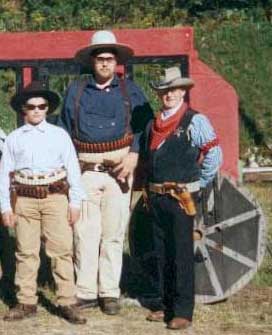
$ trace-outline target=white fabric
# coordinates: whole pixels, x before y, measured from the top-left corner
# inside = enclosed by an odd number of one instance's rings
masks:
[[[82,176],[82,182],[88,199],[82,203],[81,217],[75,227],[75,249],[76,257],[75,266],[77,277],[77,297],[84,299],[95,299],[98,297],[113,297],[118,298],[120,295],[119,283],[121,274],[123,251],[123,245],[126,228],[129,220],[129,210],[131,194],[132,176],[128,182],[130,190],[126,193],[122,193],[120,187],[114,178],[107,173],[102,172],[86,171]],[[128,148],[123,149],[99,154],[85,154],[80,158],[86,161],[96,163],[101,163],[105,160],[113,160],[118,163],[128,152]]]
[[[84,299],[95,299],[98,297],[113,297],[118,298],[120,295],[119,283],[121,274],[123,251],[123,243],[129,216],[130,192],[126,193],[122,193],[120,187],[115,180],[109,174],[100,172],[86,171],[82,177],[82,181],[89,200],[83,202],[81,216],[75,227],[75,245],[76,257],[75,266],[77,277],[77,297]]]

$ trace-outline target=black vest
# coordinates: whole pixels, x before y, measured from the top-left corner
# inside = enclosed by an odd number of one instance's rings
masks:
[[[149,147],[150,141],[150,132],[152,125],[151,121],[146,129],[145,138],[148,139],[145,143],[146,153],[145,160],[147,164],[147,175],[148,182],[161,183],[168,181],[175,182],[186,183],[199,180],[200,172],[200,168],[197,162],[199,155],[199,148],[192,146],[190,134],[187,130],[192,118],[197,112],[190,109],[186,111],[177,128],[165,141],[159,148],[151,151]]]

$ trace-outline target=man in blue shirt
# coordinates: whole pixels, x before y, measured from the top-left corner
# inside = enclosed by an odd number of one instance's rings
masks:
[[[97,306],[99,301],[102,311],[111,315],[117,314],[120,308],[118,299],[120,295],[119,283],[121,273],[124,235],[128,221],[129,213],[130,196],[134,170],[138,162],[139,139],[144,128],[153,115],[149,105],[141,90],[132,81],[120,79],[116,74],[117,64],[122,64],[133,55],[133,50],[128,46],[117,42],[114,34],[109,31],[98,31],[93,36],[90,45],[78,51],[76,55],[76,60],[85,66],[91,66],[94,75],[89,79],[72,83],[66,95],[61,116],[61,120],[72,137],[78,153],[82,170],[82,179],[87,195],[87,201],[83,201],[80,220],[76,226],[75,231],[77,288],[78,306],[84,308]]]
[[[145,156],[145,162],[147,166],[147,180],[148,204],[153,218],[152,225],[153,232],[152,239],[157,257],[159,273],[158,282],[159,295],[163,303],[156,311],[152,311],[146,318],[150,321],[167,321],[168,329],[184,329],[191,325],[194,306],[194,270],[193,231],[194,217],[196,213],[194,201],[197,197],[198,191],[212,181],[222,161],[222,152],[214,130],[207,117],[191,109],[185,100],[185,95],[194,84],[192,78],[182,78],[179,67],[166,68],[164,76],[156,83],[151,84],[162,103],[162,107],[155,120],[150,122],[143,137]]]

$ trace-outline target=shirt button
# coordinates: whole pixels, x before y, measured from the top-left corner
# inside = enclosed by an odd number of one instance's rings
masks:
[[[103,127],[103,125],[99,125],[99,127],[97,128],[102,129]]]
[[[111,125],[114,126],[115,126],[115,122],[112,122]]]
[[[110,88],[106,88],[106,92],[110,92]]]

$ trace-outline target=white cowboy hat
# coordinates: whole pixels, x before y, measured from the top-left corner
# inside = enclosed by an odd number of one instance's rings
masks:
[[[84,65],[90,65],[90,57],[95,51],[102,50],[102,52],[112,51],[116,53],[118,64],[122,64],[126,62],[134,53],[133,49],[129,46],[124,44],[118,43],[115,36],[111,31],[102,30],[94,33],[91,39],[91,44],[81,49],[76,53],[75,58],[76,61]]]
[[[164,76],[161,76],[159,81],[155,82],[151,82],[150,84],[153,89],[159,91],[159,90],[163,90],[171,88],[180,87],[187,89],[191,89],[194,85],[194,81],[190,78],[184,77],[183,78],[180,69],[177,67],[172,67],[170,68],[164,69],[165,73]]]

